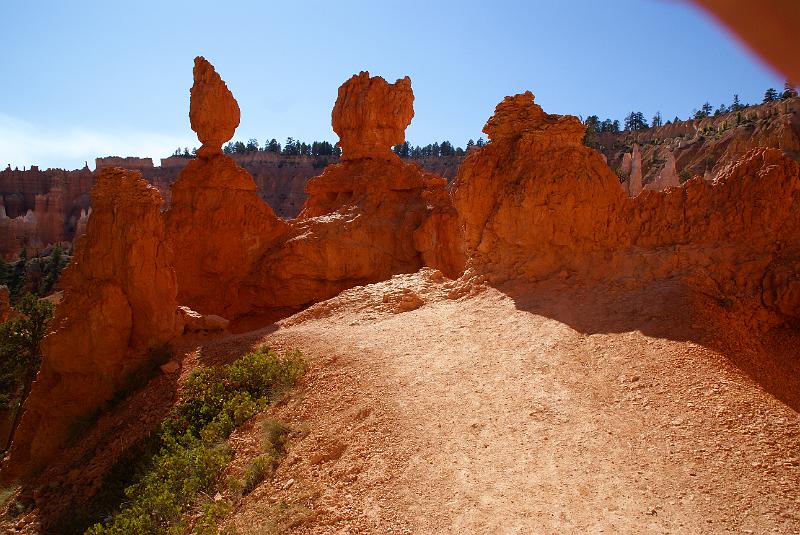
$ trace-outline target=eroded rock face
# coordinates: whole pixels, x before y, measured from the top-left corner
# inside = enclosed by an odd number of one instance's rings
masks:
[[[171,190],[172,204],[166,215],[169,238],[175,249],[182,251],[175,264],[179,282],[179,301],[200,312],[231,318],[238,329],[247,318],[258,318],[248,327],[283,317],[353,286],[379,281],[398,273],[412,272],[427,264],[451,276],[459,276],[465,262],[457,219],[444,179],[425,172],[416,164],[403,162],[390,151],[390,146],[404,141],[404,129],[413,115],[413,95],[408,78],[391,84],[362,72],[342,85],[332,117],[347,156],[342,162],[327,166],[320,176],[310,179],[306,186],[307,198],[299,217],[289,222],[279,219],[258,196],[253,179],[228,156],[202,154],[183,169]],[[196,77],[192,97],[195,110],[194,95],[207,93],[197,88],[207,81]],[[214,99],[205,99],[204,106],[216,106]]]
[[[636,197],[641,193],[643,188],[642,183],[642,158],[638,143],[634,144],[631,159],[631,171],[629,181],[629,195],[632,197]]]
[[[242,283],[264,251],[279,241],[287,231],[287,226],[257,194],[257,188],[251,176],[231,158],[221,153],[221,145],[232,137],[239,120],[239,109],[234,98],[212,66],[204,58],[196,58],[193,85],[191,92],[190,115],[192,126],[206,150],[198,151],[198,157],[183,168],[171,189],[171,206],[165,215],[169,240],[174,250],[181,252],[174,261],[179,283],[179,298],[181,302],[202,313],[232,317],[236,311],[248,308],[246,303],[241,302],[239,292]]]
[[[335,296],[344,289],[387,279],[395,274],[414,272],[426,265],[435,267],[450,277],[460,276],[464,266],[464,255],[457,218],[443,178],[425,172],[416,164],[365,158],[328,166],[322,175],[311,180],[307,186],[308,198],[300,215],[291,224],[288,239],[280,246],[265,252],[264,257],[258,261],[247,285],[251,295],[244,300],[253,303],[253,311],[284,316],[317,302]]]
[[[662,192],[646,191],[630,199],[597,152],[577,144],[578,135],[548,125],[559,123],[518,105],[519,95],[500,104],[488,130],[505,134],[466,157],[455,184],[455,204],[465,228],[469,267],[496,282],[521,279],[534,282],[556,276],[585,281],[624,281],[635,284],[676,277],[701,292],[735,304],[754,328],[797,316],[800,305],[797,273],[800,268],[800,166],[776,149],[756,149],[721,170],[712,185],[697,177],[683,186]],[[520,132],[514,135],[503,123],[514,125]],[[634,150],[631,174],[635,173],[636,154]],[[543,128],[535,129],[537,119]]]
[[[671,151],[667,151],[667,157],[663,168],[657,177],[654,181],[644,186],[647,189],[655,191],[662,191],[671,187],[677,187],[680,185],[679,178],[676,172],[676,163],[674,155]]]
[[[57,308],[50,332],[42,343],[42,365],[24,407],[24,412],[3,471],[3,477],[26,475],[44,465],[57,451],[76,419],[87,415],[111,398],[126,376],[144,364],[148,358],[147,350],[168,342],[183,332],[183,321],[177,310],[177,282],[172,266],[172,253],[165,240],[163,221],[159,210],[162,200],[158,192],[135,172],[109,168],[102,171],[92,191],[93,212],[88,223],[86,235],[79,241],[75,256],[63,275],[64,300]]]
[[[211,64],[201,56],[195,57],[194,74],[195,82],[191,90],[190,107],[190,120],[192,129],[197,133],[198,138],[203,145],[197,153],[201,156],[208,156],[221,153],[223,143],[231,139],[240,121],[240,109],[230,90]]]
[[[341,161],[368,158],[388,160],[398,158],[391,151],[391,146],[405,142],[404,131],[413,118],[413,102],[414,98],[409,77],[397,80],[394,84],[390,84],[380,77],[370,77],[367,71],[354,76],[340,87],[337,100],[332,113],[332,128],[340,137],[339,145],[342,149]]]
[[[521,277],[535,279],[546,277],[562,269],[576,269],[626,240],[626,229],[617,216],[624,208],[626,197],[615,174],[610,170],[598,153],[582,144],[583,126],[577,118],[546,114],[535,102],[530,92],[507,98],[499,104],[484,130],[491,137],[491,143],[467,156],[459,171],[454,188],[454,203],[464,228],[466,248],[470,266],[490,273],[497,280]],[[600,225],[610,227],[599,232]]]

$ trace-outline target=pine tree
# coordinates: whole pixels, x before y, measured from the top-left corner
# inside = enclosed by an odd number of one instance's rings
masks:
[[[775,101],[779,99],[779,95],[777,91],[773,88],[768,88],[765,92],[763,100],[763,103],[766,103]]]
[[[624,131],[638,131],[650,128],[645,119],[642,112],[634,112],[632,111],[626,116],[625,120]]]
[[[730,111],[735,112],[741,111],[745,106],[740,103],[739,96],[738,94],[734,94],[732,103],[730,107]]]
[[[663,126],[663,120],[659,110],[653,117],[652,120],[652,125],[654,128]]]
[[[793,98],[798,96],[798,93],[796,89],[794,84],[787,79],[784,85],[784,90],[781,96],[782,100],[783,99]]]

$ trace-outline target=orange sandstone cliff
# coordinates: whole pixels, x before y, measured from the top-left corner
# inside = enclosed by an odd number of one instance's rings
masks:
[[[91,413],[111,398],[126,376],[144,364],[148,349],[164,344],[183,332],[183,320],[176,303],[177,283],[172,266],[172,253],[165,240],[163,221],[159,210],[163,198],[136,172],[108,168],[101,173],[92,191],[93,212],[89,220],[86,235],[79,241],[75,257],[63,275],[64,300],[57,308],[50,332],[42,343],[42,366],[33,385],[3,471],[4,479],[28,474],[47,463],[57,452],[75,421]]]
[[[484,129],[492,143],[466,157],[455,183],[454,201],[464,227],[470,269],[500,283],[512,280],[538,281],[556,276],[576,283],[617,281],[632,285],[673,278],[734,308],[755,327],[800,319],[800,192],[800,166],[776,149],[757,148],[722,169],[712,185],[697,177],[683,187],[657,192],[647,190],[630,199],[599,153],[580,144],[584,129],[575,117],[544,114],[529,92],[504,99]]]

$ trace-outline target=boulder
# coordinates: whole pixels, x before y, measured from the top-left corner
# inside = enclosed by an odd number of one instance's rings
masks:
[[[211,64],[203,56],[199,56],[195,58],[194,73],[194,84],[190,91],[190,121],[192,129],[196,132],[202,146],[198,152],[198,156],[208,156],[221,153],[223,143],[231,139],[240,121],[240,109],[230,90]]]

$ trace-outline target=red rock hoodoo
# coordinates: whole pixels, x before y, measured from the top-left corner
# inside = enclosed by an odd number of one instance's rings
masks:
[[[209,62],[200,56],[195,58],[194,73],[195,83],[191,89],[190,108],[190,119],[191,127],[197,134],[202,146],[198,152],[203,156],[208,156],[222,153],[222,144],[231,139],[240,121],[240,110],[238,104],[225,83]]]
[[[280,240],[287,231],[287,226],[257,194],[257,188],[251,176],[231,158],[221,153],[221,145],[232,137],[239,120],[239,107],[224,82],[205,59],[199,57],[195,59],[194,82],[191,92],[190,115],[192,126],[203,145],[196,158],[184,168],[171,188],[171,206],[165,214],[169,240],[174,250],[182,252],[176,258],[175,267],[179,284],[179,301],[201,312],[229,317],[248,305],[240,302],[239,290],[244,279],[264,250]]]
[[[109,168],[101,173],[92,191],[93,212],[89,220],[86,235],[79,240],[75,257],[63,274],[64,300],[58,307],[49,333],[42,344],[42,366],[32,387],[3,472],[4,478],[25,475],[44,465],[57,451],[75,420],[90,413],[110,399],[125,377],[145,363],[148,349],[164,344],[182,333],[183,322],[176,303],[177,283],[172,266],[172,254],[165,241],[163,220],[159,210],[162,202],[160,194],[135,172]]]
[[[562,269],[577,269],[593,264],[595,258],[602,260],[608,250],[625,241],[625,226],[617,216],[624,206],[626,197],[615,174],[608,168],[600,154],[582,144],[583,126],[576,117],[545,114],[534,102],[531,92],[504,99],[484,128],[492,142],[468,155],[459,170],[454,189],[454,202],[464,227],[466,247],[470,265],[500,280],[522,277],[529,279],[543,278]]]
[[[248,283],[253,310],[268,316],[276,312],[284,315],[333,296],[347,288],[387,279],[395,274],[413,272],[425,265],[439,269],[447,276],[456,277],[462,273],[465,260],[457,216],[443,178],[427,173],[417,164],[403,162],[390,151],[390,145],[403,142],[405,128],[413,115],[413,95],[408,77],[390,85],[381,78],[362,73],[349,79],[340,89],[333,113],[333,126],[340,135],[344,153],[341,163],[329,165],[321,175],[310,180],[306,187],[308,197],[298,218],[292,221],[288,240],[281,247],[268,250],[257,264]]]
[[[333,114],[334,127],[339,132],[346,156],[306,184],[308,197],[299,216],[288,223],[276,217],[270,208],[258,197],[253,179],[227,155],[202,153],[184,168],[171,190],[172,204],[166,215],[169,238],[175,249],[182,251],[175,264],[179,282],[179,300],[200,312],[220,315],[230,319],[257,318],[256,322],[272,321],[353,286],[383,280],[397,273],[412,272],[427,264],[451,276],[460,276],[464,262],[457,217],[443,178],[427,173],[417,165],[403,162],[389,150],[391,145],[404,141],[404,130],[413,115],[413,95],[408,77],[393,84],[362,72],[341,86]],[[204,63],[203,78],[195,68],[195,86],[192,91],[192,113],[202,114],[210,124],[217,105],[225,115],[228,93],[201,89],[209,78],[217,89],[222,81],[207,74],[210,65]],[[218,100],[208,97],[196,105],[195,95],[221,94],[226,96]],[[198,130],[200,140],[211,137]]]

